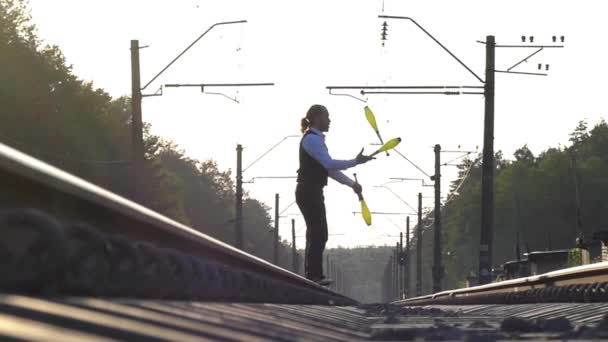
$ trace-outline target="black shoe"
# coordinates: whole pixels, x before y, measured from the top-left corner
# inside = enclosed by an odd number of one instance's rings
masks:
[[[328,286],[332,284],[333,282],[333,280],[326,278],[324,277],[326,276],[320,276],[322,277],[318,277],[308,278],[312,281],[322,286]]]
[[[330,279],[324,278],[325,279],[321,279],[317,281],[316,282],[316,283],[322,286],[327,286],[331,285],[334,281]]]

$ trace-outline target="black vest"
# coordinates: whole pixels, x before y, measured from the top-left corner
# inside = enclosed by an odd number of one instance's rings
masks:
[[[327,185],[328,175],[328,171],[318,161],[308,154],[304,148],[302,143],[305,137],[309,134],[317,134],[309,129],[304,135],[300,143],[299,152],[299,160],[300,166],[298,170],[297,183],[313,186],[323,187]]]

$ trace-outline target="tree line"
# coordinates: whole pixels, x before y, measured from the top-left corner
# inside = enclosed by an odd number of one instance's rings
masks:
[[[548,148],[536,155],[525,145],[515,151],[512,159],[506,159],[500,150],[495,155],[493,258],[493,268],[500,268],[504,262],[517,259],[527,252],[574,248],[577,237],[589,242],[594,232],[608,229],[608,124],[601,120],[591,128],[586,121],[581,121],[569,136],[569,145]],[[481,184],[482,168],[481,157],[473,159],[467,158],[460,163],[458,177],[450,186],[451,190],[446,201],[441,205],[442,229],[442,253],[445,270],[442,289],[464,287],[467,276],[477,276],[481,219]],[[433,261],[434,211],[424,217],[422,236],[422,270],[432,270]],[[432,273],[423,271],[423,293],[430,293],[432,288]],[[412,251],[408,261],[412,290],[414,287],[415,255]],[[411,242],[413,251],[418,243],[415,236]]]
[[[25,0],[0,0],[0,64],[3,68],[0,83],[0,98],[1,110],[0,141],[95,184],[101,186],[128,198],[132,198],[131,149],[131,113],[129,97],[112,98],[107,92],[76,76],[58,46],[44,44],[38,35]],[[227,243],[234,242],[235,190],[230,170],[221,171],[215,161],[192,159],[174,143],[150,132],[150,124],[145,124],[144,132],[145,166],[140,178],[144,190],[142,204],[158,212]],[[272,257],[272,225],[267,206],[245,193],[243,207],[245,239],[243,248],[247,251],[269,261]],[[280,264],[285,267],[291,264],[291,253],[285,241],[280,244]]]

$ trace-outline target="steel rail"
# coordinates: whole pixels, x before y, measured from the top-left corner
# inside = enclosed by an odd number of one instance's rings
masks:
[[[394,302],[394,304],[407,306],[412,305],[429,305],[439,303],[445,304],[456,303],[501,303],[505,300],[504,294],[522,293],[547,289],[564,289],[578,286],[582,286],[598,284],[608,284],[608,262],[601,262],[592,264],[574,267],[522,278],[514,279],[461,289],[449,290],[428,295],[410,298]]]
[[[305,278],[231,246],[136,203],[41,161],[0,143],[0,184],[3,190],[0,194],[0,208],[34,208],[60,219],[83,222],[93,225],[105,234],[117,234],[134,241],[144,241],[152,243],[162,248],[170,248],[186,254],[217,262],[240,271],[244,270],[252,274],[271,279],[276,284],[281,284],[290,291],[284,298],[299,298],[295,301],[323,304],[354,305],[356,301],[331,291]],[[265,301],[263,292],[256,301]],[[4,227],[0,227],[0,237],[3,232]]]

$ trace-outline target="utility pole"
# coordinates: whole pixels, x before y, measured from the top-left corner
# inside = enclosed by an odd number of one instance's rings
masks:
[[[391,85],[387,86],[326,86],[331,95],[345,95],[343,94],[332,94],[331,90],[346,89],[360,89],[360,95],[382,94],[409,95],[431,94],[446,95],[484,95],[485,99],[484,122],[484,140],[482,178],[481,227],[480,242],[479,273],[479,284],[485,284],[491,282],[492,278],[491,270],[492,264],[492,248],[494,212],[493,176],[495,167],[493,142],[494,136],[494,111],[495,77],[496,72],[509,74],[543,76],[547,76],[547,73],[535,72],[513,71],[513,69],[525,62],[545,49],[552,48],[563,48],[564,36],[559,37],[562,44],[557,44],[557,36],[552,37],[553,44],[531,44],[535,41],[533,36],[529,36],[528,44],[515,45],[511,44],[501,45],[496,45],[494,36],[488,35],[485,42],[477,41],[486,45],[486,77],[485,81],[457,57],[452,52],[411,17],[383,15],[378,16],[382,19],[396,19],[410,21],[429,37],[479,81],[484,86],[447,86],[443,85],[431,86],[414,86],[410,85],[400,86]],[[510,67],[506,70],[496,70],[495,65],[495,48],[511,48],[538,49]],[[442,270],[433,268],[434,279],[440,280]],[[386,25],[383,25],[382,42],[386,41]],[[526,43],[527,36],[522,36],[522,43]],[[545,70],[549,70],[549,65],[545,63]],[[483,88],[483,92],[476,90]],[[542,67],[539,62],[538,69]],[[434,288],[440,284],[434,284]]]
[[[400,232],[399,252],[400,270],[400,278],[399,276],[401,287],[400,285],[399,299],[403,299],[404,288],[405,286],[404,278],[405,262],[403,246],[403,232]]]
[[[404,294],[405,298],[409,297],[410,289],[410,270],[409,263],[410,257],[409,253],[410,243],[410,220],[408,215],[406,218],[406,236],[405,240],[404,271],[405,269],[404,276],[404,284],[405,282],[404,290]]]
[[[389,274],[388,278],[389,282],[388,287],[388,301],[392,301],[392,297],[394,292],[394,282],[393,277],[394,263],[394,253],[390,254],[389,263],[388,274]]]
[[[273,247],[274,254],[273,258],[274,264],[278,266],[279,243],[279,193],[275,194],[275,216],[274,225],[275,223],[274,232]]]
[[[130,40],[131,60],[132,92],[131,100],[132,112],[132,121],[131,125],[132,133],[131,155],[132,161],[132,173],[133,198],[140,203],[144,201],[144,196],[142,192],[142,187],[141,180],[143,173],[145,157],[144,153],[143,136],[142,107],[141,106],[143,97],[156,96],[162,96],[162,86],[157,93],[144,95],[142,92],[168,69],[191,48],[215,27],[225,25],[246,23],[246,20],[239,20],[240,21],[219,22],[212,25],[170,62],[148,82],[142,88],[141,85],[139,51],[141,48],[138,40]],[[271,83],[258,83],[254,84],[215,84],[212,86],[243,86],[274,85]]]
[[[243,169],[242,162],[242,154],[243,148],[241,144],[237,144],[237,149],[236,147],[237,155],[236,180],[236,199],[235,206],[236,208],[235,213],[236,216],[235,221],[235,247],[239,249],[243,249],[243,217],[242,213],[243,201],[243,183],[249,183],[247,182],[243,182],[243,173],[248,169],[259,161],[270,152],[288,138],[298,137],[294,135],[291,135],[284,137],[276,144]],[[292,178],[290,177],[254,177],[250,183],[256,178],[260,179],[263,178],[269,179],[270,178]],[[248,86],[252,84],[238,84],[234,86]]]
[[[237,153],[236,181],[235,218],[235,247],[239,249],[243,249],[243,216],[242,212],[243,204],[243,193],[242,162],[242,151],[243,149],[241,144],[238,144],[236,149]]]
[[[399,298],[400,281],[400,277],[399,275],[400,271],[399,262],[399,244],[397,241],[396,246],[394,253],[395,257],[394,268],[394,280],[395,288],[394,286],[395,292],[394,290],[393,298]]]
[[[332,259],[329,262],[330,266],[330,270],[328,272],[328,277],[333,280],[333,284],[329,285],[331,289],[335,289],[336,283],[335,270],[335,266]]]
[[[422,193],[418,193],[418,222],[416,232],[417,245],[416,246],[416,296],[422,296],[422,260],[421,262],[422,254]]]
[[[434,262],[432,270],[433,284],[433,292],[436,293],[441,291],[441,280],[443,273],[443,269],[441,257],[441,201],[441,185],[440,162],[440,158],[441,146],[437,143],[434,148],[435,156],[435,173],[433,177],[434,183],[435,196],[434,219]]]
[[[492,253],[494,202],[494,195],[493,182],[495,162],[494,161],[494,150],[493,146],[494,138],[494,105],[495,83],[495,37],[490,35],[486,37],[486,80],[484,86],[485,105],[484,118],[484,136],[482,178],[481,219],[480,249],[479,262],[479,285],[491,283],[492,279],[491,269],[492,265]]]
[[[297,255],[296,242],[295,223],[295,219],[291,219],[292,227],[292,270],[294,273],[298,273],[297,266]]]
[[[141,179],[143,175],[144,158],[143,137],[142,108],[142,99],[140,73],[139,40],[131,40],[130,44],[131,56],[131,72],[132,86],[131,105],[132,113],[131,128],[132,132],[131,153],[132,164],[131,168],[132,190],[132,198],[137,202],[141,203],[143,199]]]

